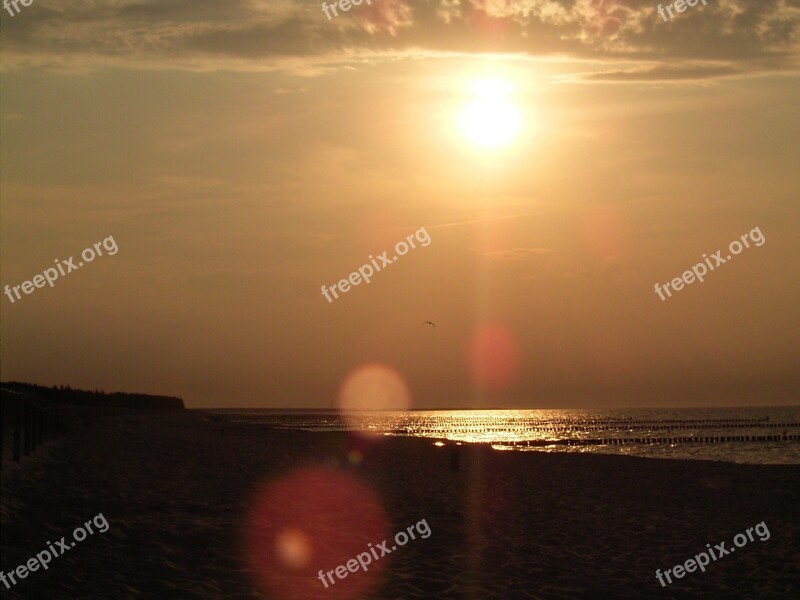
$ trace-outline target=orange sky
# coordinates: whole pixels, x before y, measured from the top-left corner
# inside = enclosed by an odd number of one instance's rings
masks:
[[[15,286],[109,235],[120,249],[13,303],[1,296],[2,379],[183,396],[188,406],[328,407],[348,375],[366,363],[386,364],[406,383],[412,407],[557,407],[797,404],[800,386],[798,184],[800,6],[791,1],[710,1],[662,23],[652,1],[524,0],[519,2],[374,0],[328,21],[316,2],[237,0],[36,2],[13,17],[2,13],[1,142],[2,285]],[[509,144],[489,149],[472,142],[457,125],[476,81],[488,78],[508,83],[506,98],[521,118]],[[662,303],[652,286],[671,280],[757,226],[767,239]],[[424,226],[432,239],[330,304],[319,292]]]

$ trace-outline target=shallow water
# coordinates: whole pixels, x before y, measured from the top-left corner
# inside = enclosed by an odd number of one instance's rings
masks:
[[[579,410],[575,409],[531,410],[386,411],[364,412],[264,410],[233,409],[206,411],[237,422],[268,424],[275,427],[319,431],[347,431],[434,438],[438,440],[466,443],[488,443],[500,450],[621,454],[654,458],[670,458],[724,461],[757,464],[800,464],[800,407],[767,407],[769,408],[637,409]]]

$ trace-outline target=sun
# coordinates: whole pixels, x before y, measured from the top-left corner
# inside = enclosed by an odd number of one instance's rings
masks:
[[[459,122],[462,133],[473,142],[480,146],[487,148],[498,148],[508,145],[518,132],[521,119],[517,108],[506,100],[497,98],[498,99],[476,99],[464,108],[460,116]]]
[[[477,145],[487,149],[498,148],[506,146],[515,138],[521,129],[522,119],[520,110],[508,99],[512,88],[507,82],[489,79],[474,81],[470,87],[473,98],[460,112],[458,122],[461,133],[468,139]]]

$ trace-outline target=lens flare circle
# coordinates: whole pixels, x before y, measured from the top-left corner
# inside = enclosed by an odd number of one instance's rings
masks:
[[[363,459],[363,453],[357,449],[353,449],[348,453],[347,458],[348,462],[352,465],[355,466],[359,465]]]
[[[501,324],[489,324],[479,327],[474,333],[468,347],[468,363],[473,382],[478,388],[487,391],[503,391],[510,387],[516,379],[520,364],[520,349],[515,337],[507,327]]]
[[[403,378],[393,368],[380,364],[369,364],[358,368],[349,374],[342,384],[339,396],[339,408],[344,411],[375,410],[407,410],[410,405],[410,395],[409,390]]]
[[[335,577],[333,585],[324,574],[362,553],[369,543],[378,542],[388,537],[387,518],[382,506],[374,493],[351,474],[320,468],[307,468],[295,472],[276,481],[264,484],[256,492],[244,521],[243,538],[245,555],[257,587],[270,597],[277,600],[304,599],[347,599],[363,597],[369,594],[379,580],[388,560],[374,562],[366,572],[351,573],[342,580]],[[320,579],[321,569],[327,588]]]
[[[308,564],[312,554],[311,544],[308,535],[301,530],[289,528],[280,531],[276,536],[275,545],[275,551],[277,556],[287,567],[295,570],[299,570]]]

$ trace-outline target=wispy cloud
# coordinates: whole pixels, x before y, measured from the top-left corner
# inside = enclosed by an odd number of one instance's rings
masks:
[[[483,256],[491,259],[506,260],[517,260],[533,256],[550,254],[554,251],[549,248],[534,247],[532,248],[516,248],[500,250],[488,251],[484,252]]]
[[[428,225],[427,229],[433,229],[453,227],[474,224],[513,219],[535,216],[534,214],[529,213],[527,214],[519,214],[495,216],[475,219],[457,221],[453,222]]]

